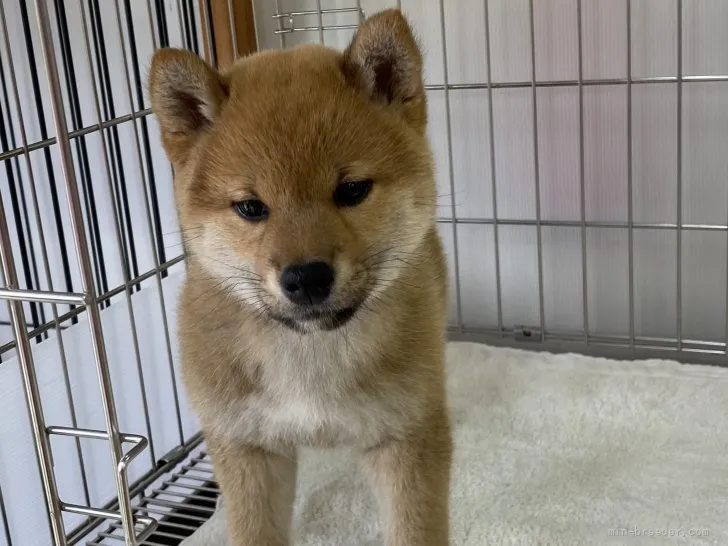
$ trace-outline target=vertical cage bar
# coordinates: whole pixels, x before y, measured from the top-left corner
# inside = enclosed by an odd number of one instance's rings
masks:
[[[540,177],[539,150],[536,72],[536,55],[534,9],[533,0],[529,0],[529,21],[531,48],[531,84],[532,98],[533,132],[534,175],[536,218],[537,246],[538,287],[539,295],[539,316],[540,340],[543,340],[546,327],[545,320],[543,265],[543,251],[541,217],[541,200]]]
[[[586,207],[585,184],[584,116],[584,92],[583,69],[583,41],[582,0],[577,0],[577,22],[578,44],[578,84],[579,106],[579,135],[580,171],[580,212],[582,259],[582,295],[584,344],[589,345],[589,322],[588,299],[588,272],[587,249]]]
[[[157,43],[156,30],[154,21],[154,17],[152,7],[152,3],[153,2],[149,1],[146,3],[147,7],[147,16],[149,21],[150,31],[150,36],[152,40],[152,46],[153,50],[156,50],[158,46]],[[88,39],[86,39],[87,49],[88,51],[89,46],[88,44],[90,43]],[[84,4],[81,1],[82,9]],[[85,25],[85,15],[83,19]],[[83,8],[81,12],[85,11]],[[85,33],[88,34],[88,32]]]
[[[677,201],[676,220],[677,226],[676,235],[677,239],[676,244],[676,280],[676,325],[677,351],[682,350],[683,340],[682,303],[682,225],[683,221],[682,214],[683,182],[682,176],[683,154],[683,110],[682,106],[683,100],[683,52],[682,48],[683,32],[683,19],[682,0],[677,0],[677,121]]]
[[[183,14],[184,4],[185,0],[178,0],[175,2],[176,6],[175,8],[177,13],[177,22],[179,29],[180,33],[181,47],[188,49],[191,49],[189,42],[189,37],[186,31],[185,27],[185,23],[183,19]],[[130,105],[133,110],[133,102]]]
[[[488,100],[489,146],[491,173],[491,189],[493,224],[496,294],[498,331],[500,336],[504,333],[501,280],[500,261],[499,228],[497,194],[497,184],[493,106],[492,63],[490,40],[490,28],[489,1],[485,0],[484,11],[486,62],[486,71]]]
[[[98,293],[103,293],[109,290],[103,247],[99,229],[98,208],[96,204],[96,194],[92,179],[88,153],[85,139],[75,139],[74,146],[78,161],[77,172],[83,199],[83,204],[87,219],[87,227],[91,253],[95,267],[97,288]],[[58,56],[62,67],[71,125],[71,129],[80,129],[83,125],[76,70],[74,61],[65,3],[56,1],[51,3],[54,7],[59,44]]]
[[[131,329],[134,355],[139,381],[146,430],[148,437],[149,453],[152,465],[156,464],[156,454],[154,446],[146,384],[144,378],[140,348],[136,324],[136,315],[133,307],[132,296],[133,288],[130,282],[131,278],[127,262],[124,258],[128,251],[124,242],[122,231],[122,223],[116,203],[112,203],[112,214],[114,222],[116,243],[124,280],[125,296]],[[92,92],[97,127],[103,151],[101,158],[107,183],[108,190],[112,200],[116,201],[108,154],[107,142],[102,124],[103,120],[95,82],[96,76],[91,54],[91,48],[84,4],[81,2],[82,30],[85,46],[87,64],[94,83]]]
[[[7,301],[11,315],[11,320],[23,382],[26,401],[42,483],[51,533],[56,546],[65,546],[65,533],[61,507],[55,477],[50,441],[46,431],[46,425],[30,342],[27,334],[25,314],[22,301],[18,300]],[[8,288],[19,288],[3,199],[0,193],[0,266]]]
[[[133,74],[136,80],[135,95],[138,104],[137,108],[141,110],[145,107],[144,91],[145,87],[145,76],[143,66],[144,61],[140,59],[137,44],[137,34],[135,30],[136,26],[130,2],[125,0],[123,4],[129,40],[132,45],[129,49],[129,57]],[[160,257],[160,262],[166,262],[166,249],[163,235],[158,184],[152,175],[149,182],[150,205],[154,213],[154,225],[157,233],[152,238]],[[144,146],[145,166],[150,173],[154,173],[154,165],[148,120],[142,117],[141,130]],[[194,50],[199,54],[199,46],[197,38],[197,32],[192,29],[192,25],[193,0],[188,0],[186,4],[189,22],[189,32]],[[152,43],[156,45],[156,38],[152,34]]]
[[[324,37],[323,22],[323,18],[322,5],[321,0],[317,0],[316,3],[317,16],[318,20],[318,25],[319,43],[324,46],[325,43]]]
[[[13,546],[13,542],[12,537],[10,533],[10,529],[9,520],[7,515],[6,506],[2,490],[2,486],[0,486],[0,521],[2,521],[3,533],[7,546]]]
[[[457,315],[457,327],[461,332],[463,328],[462,307],[461,295],[457,229],[458,228],[456,203],[455,198],[455,188],[454,173],[452,155],[453,151],[451,122],[450,96],[447,51],[447,40],[444,5],[444,0],[439,0],[439,7],[440,27],[442,43],[442,50],[445,104],[448,153],[448,170],[450,190],[451,194],[450,199],[452,219],[453,249],[453,256],[455,276],[455,292]]]
[[[36,181],[28,147],[28,141],[19,93],[19,89],[12,50],[7,29],[7,22],[3,6],[0,0],[0,27],[4,38],[10,81],[13,92],[13,97],[18,118],[22,149],[28,175],[28,180],[36,226],[40,243],[40,250],[46,282],[49,291],[54,291],[54,287],[46,244],[45,230],[43,226],[36,186]],[[74,397],[72,391],[67,359],[57,304],[51,303],[51,309],[56,331],[56,338],[60,357],[66,395],[72,426],[77,428],[78,424]],[[81,471],[81,479],[85,503],[90,505],[90,498],[87,473],[80,438],[75,438],[76,451]]]
[[[173,390],[174,405],[179,435],[180,443],[184,443],[184,431],[182,423],[180,400],[174,364],[174,360],[168,319],[163,287],[161,265],[158,250],[152,243],[152,254],[155,266],[155,274],[163,326],[170,378]],[[138,113],[132,112],[131,116],[134,129],[134,136],[135,150],[139,164],[140,176],[144,199],[147,230],[152,241],[155,239],[155,233],[150,202],[150,198],[148,186],[150,173],[145,173],[143,163],[138,125]],[[121,50],[125,53],[126,49],[119,0],[114,0]],[[122,55],[126,86],[126,90],[129,103],[133,106],[133,96],[126,54]]]
[[[234,0],[228,0],[227,3],[229,19],[230,29],[230,34],[232,43],[232,47],[233,61],[234,63],[239,57],[239,52],[237,34],[235,14],[234,7]]]
[[[627,99],[627,187],[628,243],[628,294],[629,316],[629,333],[630,345],[634,350],[636,337],[635,326],[634,264],[634,219],[633,196],[633,161],[632,138],[632,108],[633,104],[632,73],[632,0],[627,0],[627,6],[626,22],[627,26]]]
[[[279,40],[279,45],[282,50],[286,46],[285,39],[284,28],[282,20],[280,16],[282,12],[281,7],[281,0],[275,0],[276,14],[276,23],[278,32]]]
[[[57,244],[61,259],[61,268],[63,272],[63,289],[67,292],[74,292],[70,260],[70,254],[66,240],[64,222],[61,201],[57,188],[58,184],[56,177],[49,147],[43,147],[43,157],[48,181],[47,188],[49,192],[56,232],[53,244]],[[23,31],[23,35],[28,64],[30,71],[30,81],[33,101],[36,112],[39,132],[42,140],[49,139],[48,124],[44,107],[38,64],[36,60],[36,46],[32,39],[31,18],[29,11],[29,2],[18,2],[14,5],[19,7]]]
[[[22,272],[27,288],[32,289],[40,289],[41,285],[37,256],[32,250],[33,239],[26,195],[23,189],[22,174],[20,170],[20,161],[16,158],[8,159],[0,163],[6,172],[5,178],[16,227],[17,241],[20,251],[18,256]],[[0,57],[0,85],[5,113],[0,106],[0,145],[8,150],[17,147],[16,136],[10,101],[11,92],[8,88],[6,75],[2,65],[4,61]],[[34,302],[28,302],[28,308],[33,329],[45,322],[45,306]],[[43,337],[38,337],[35,341],[40,342]],[[5,29],[0,35],[6,32]]]
[[[93,267],[89,253],[82,211],[65,118],[63,100],[55,56],[49,15],[46,3],[42,0],[36,0],[35,4],[52,109],[61,161],[61,165],[67,196],[74,241],[81,272],[81,280],[83,291],[87,298],[87,309],[90,331],[102,398],[103,411],[109,438],[110,455],[115,473],[115,479],[121,519],[126,534],[133,546],[135,533],[132,508],[126,471],[118,471],[123,455],[113,390],[108,365],[99,306],[94,286]],[[65,544],[64,536],[59,544]]]
[[[251,0],[250,3],[252,22],[254,32],[255,44],[255,51],[259,51],[261,44],[260,36],[259,27],[257,23],[256,8],[256,4],[255,0]]]
[[[200,4],[201,6],[201,16],[204,27],[205,37],[207,47],[208,55],[207,61],[213,66],[217,66],[217,61],[215,51],[215,47],[212,28],[210,6],[209,0],[201,0]]]

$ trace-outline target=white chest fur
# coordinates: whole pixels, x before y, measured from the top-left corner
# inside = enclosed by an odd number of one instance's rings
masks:
[[[320,332],[302,336],[293,332],[281,336],[273,343],[261,344],[254,355],[262,364],[262,389],[230,403],[209,405],[206,413],[217,434],[222,434],[233,440],[242,441],[273,448],[287,446],[331,447],[337,445],[371,446],[406,429],[417,409],[418,403],[414,393],[404,392],[399,383],[378,382],[377,388],[363,388],[367,370],[379,356],[376,344],[359,332],[354,343],[344,330],[333,332]]]

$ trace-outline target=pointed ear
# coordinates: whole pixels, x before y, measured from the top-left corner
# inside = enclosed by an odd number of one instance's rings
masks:
[[[218,72],[193,53],[179,49],[165,48],[154,52],[149,75],[149,89],[153,112],[157,116],[160,126],[164,148],[173,164],[183,161],[202,132],[216,121],[228,95],[227,84]]]
[[[399,9],[389,9],[376,14],[362,22],[350,45],[343,54],[343,71],[348,81],[363,92],[371,100],[401,108],[407,121],[418,130],[423,131],[426,124],[426,104],[422,68],[422,57],[416,40],[408,23]]]

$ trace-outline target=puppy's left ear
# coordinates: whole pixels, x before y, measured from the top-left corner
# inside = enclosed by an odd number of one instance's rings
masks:
[[[422,56],[416,40],[408,23],[399,9],[389,9],[374,15],[361,23],[351,43],[343,55],[343,71],[348,81],[366,95],[370,100],[395,107],[402,111],[407,122],[420,132],[424,132],[427,120],[426,113],[426,101],[423,78],[422,63]]]

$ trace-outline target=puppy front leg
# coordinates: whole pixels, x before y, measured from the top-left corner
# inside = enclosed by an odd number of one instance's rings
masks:
[[[374,485],[379,501],[384,533],[387,546],[447,546],[449,542],[449,492],[452,443],[448,421],[444,412],[428,424],[428,428],[413,437],[403,441],[394,439],[365,453],[365,463]]]
[[[228,528],[229,546],[289,546],[293,504],[295,492],[297,461],[293,453],[289,456],[271,453],[261,448],[208,439],[207,443],[213,462],[215,475],[222,492]]]

